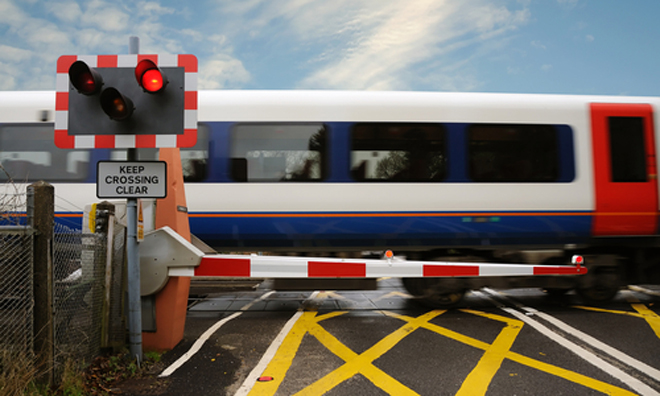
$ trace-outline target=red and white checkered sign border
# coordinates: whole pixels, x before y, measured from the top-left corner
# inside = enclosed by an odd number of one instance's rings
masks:
[[[141,148],[160,148],[193,147],[197,139],[197,75],[198,67],[197,58],[191,54],[165,55],[140,54],[138,55],[91,55],[87,56],[67,55],[58,57],[56,83],[55,134],[55,143],[57,147],[67,149],[114,148],[118,149]],[[185,75],[184,82],[184,133],[179,135],[68,135],[69,78],[68,70],[75,61],[80,60],[95,68],[133,68],[144,59],[149,59],[160,67],[183,67]]]

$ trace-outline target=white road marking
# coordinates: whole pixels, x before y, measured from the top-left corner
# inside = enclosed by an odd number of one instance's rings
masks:
[[[274,291],[270,291],[244,306],[240,310],[225,318],[224,318],[216,323],[204,332],[195,342],[189,350],[162,372],[159,376],[159,378],[168,377],[184,364],[197,353],[208,339],[219,329],[225,324],[239,316],[250,308],[256,303],[265,299],[269,296],[274,293]]]
[[[660,370],[654,368],[614,348],[591,336],[545,313],[536,310],[532,308],[526,307],[525,310],[538,316],[566,332],[578,338],[592,346],[608,354],[618,360],[637,370],[646,374],[652,378],[660,379]]]
[[[660,297],[660,292],[656,291],[646,288],[638,286],[632,285],[631,285],[627,288],[633,291],[653,296]]]
[[[589,336],[549,315],[538,311],[532,308],[520,306],[519,304],[514,304],[527,312],[527,314],[521,312],[513,308],[503,306],[499,306],[499,308],[528,324],[542,334],[563,346],[586,361],[629,386],[630,388],[644,396],[660,396],[658,392],[646,384],[600,358],[593,353],[570,341],[553,331],[539,322],[529,317],[528,314],[532,314],[540,317],[567,332],[574,335],[593,346],[598,348],[618,359],[624,358],[626,365],[632,363],[636,365],[638,370],[643,371],[638,368],[645,364],[636,360],[609,346]],[[510,300],[501,294],[491,289],[485,288],[483,290],[492,295],[510,301]],[[655,373],[651,378],[660,378]],[[657,370],[647,366],[652,372]],[[581,333],[584,337],[580,336],[576,333]],[[648,370],[643,372],[648,374]],[[591,343],[595,340],[595,344]]]
[[[262,357],[258,364],[252,370],[234,396],[245,396],[249,394],[257,380],[271,361],[282,343],[297,321],[305,311],[301,308],[291,317],[281,330]],[[315,291],[303,304],[315,298],[319,293],[319,291]]]

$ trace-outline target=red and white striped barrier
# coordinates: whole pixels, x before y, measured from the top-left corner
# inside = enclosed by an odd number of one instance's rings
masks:
[[[244,255],[211,255],[203,256],[198,267],[185,267],[169,268],[169,276],[212,277],[296,278],[364,278],[397,277],[413,278],[426,277],[481,277],[555,275],[582,275],[587,273],[587,268],[582,266],[583,260],[581,256],[574,256],[572,265],[559,266],[553,265],[504,264],[498,263],[469,263],[422,261],[407,261],[392,257],[390,252],[390,258],[380,259],[350,259]]]

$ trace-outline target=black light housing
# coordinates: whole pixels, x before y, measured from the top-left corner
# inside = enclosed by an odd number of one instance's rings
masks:
[[[145,92],[152,93],[157,93],[162,91],[168,83],[168,80],[166,76],[158,67],[154,62],[148,59],[144,59],[138,63],[135,69],[135,77],[140,87],[142,87]]]
[[[131,99],[124,95],[114,88],[106,88],[101,94],[100,103],[103,110],[112,120],[121,121],[128,119],[133,113],[134,109],[134,105]]]
[[[78,60],[73,63],[69,69],[69,78],[71,83],[78,92],[84,95],[93,95],[100,92],[103,82],[101,75],[94,69],[90,67],[83,61]]]

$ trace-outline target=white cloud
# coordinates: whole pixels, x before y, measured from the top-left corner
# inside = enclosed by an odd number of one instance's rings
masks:
[[[595,41],[595,37],[594,36],[589,34],[589,35],[586,36],[585,39],[588,43],[592,43],[591,42]]]
[[[86,1],[80,21],[82,26],[93,26],[103,31],[110,32],[118,32],[126,29],[130,19],[128,13],[122,10],[118,3],[108,2],[101,0],[94,0],[87,2]]]
[[[129,35],[140,35],[142,42],[159,53],[181,50],[181,40],[168,38],[164,33],[166,29],[159,19],[174,13],[175,9],[164,7],[153,1],[143,1],[131,2],[124,0],[111,1],[107,0],[35,0],[33,6],[18,0],[0,0],[0,27],[5,33],[0,39],[0,47],[6,50],[4,54],[0,54],[0,61],[17,67],[3,69],[3,83],[0,89],[54,89],[56,59],[63,54],[98,54],[127,53]]]
[[[137,13],[138,17],[142,17],[153,18],[157,16],[173,14],[175,13],[175,9],[168,7],[164,7],[160,4],[156,2],[152,1],[137,2]]]
[[[374,7],[372,2],[362,2],[362,13],[338,12],[347,7],[354,7],[355,2],[334,1],[332,7],[325,5],[323,10],[318,10],[325,22],[316,30],[309,21],[318,21],[320,17],[312,18],[304,17],[310,10],[303,10],[293,23],[300,32],[309,32],[313,35],[324,35],[319,42],[328,40],[328,35],[344,35],[340,44],[328,46],[316,60],[320,67],[301,81],[300,86],[304,88],[363,89],[406,89],[409,83],[401,78],[407,69],[470,45],[487,45],[498,37],[526,22],[529,18],[529,12],[525,9],[513,11],[479,0],[456,2],[429,0],[402,2],[379,2],[379,7]],[[339,27],[325,33],[326,25]],[[322,11],[330,11],[328,21]],[[289,8],[298,3],[292,1]]]
[[[2,44],[0,44],[0,59],[4,59],[14,61],[24,61],[30,59],[33,55],[31,51]]]
[[[55,2],[51,1],[46,4],[46,7],[49,12],[53,14],[56,18],[65,23],[74,23],[80,20],[83,14],[81,9],[79,5],[75,1],[71,1]]]
[[[18,7],[14,5],[12,1],[8,0],[0,0],[0,24],[5,24],[14,27],[19,27],[22,22],[28,18],[26,14]]]
[[[139,36],[141,53],[194,53],[200,59],[200,89],[235,87],[239,88],[254,80],[249,70],[265,67],[256,63],[276,60],[282,63],[274,72],[297,74],[300,88],[363,89],[407,89],[420,82],[428,83],[428,89],[471,89],[480,84],[474,68],[456,66],[477,62],[501,48],[513,31],[530,19],[527,1],[510,2],[503,0],[409,0],[341,0],[325,1],[303,0],[241,0],[217,2],[214,9],[196,2],[182,3],[151,0],[32,0],[35,4],[31,6],[20,0],[0,0],[0,28],[7,32],[0,43],[19,52],[12,58],[0,57],[16,65],[37,59],[49,82],[39,89],[52,89],[54,85],[54,68],[57,57],[63,54],[127,53],[128,36]],[[16,67],[11,74],[16,87],[35,87],[36,81],[28,81],[23,67]]]
[[[235,88],[249,81],[250,75],[243,65],[242,62],[229,56],[218,56],[210,61],[206,61],[201,64],[199,70],[199,89],[212,89]]]

